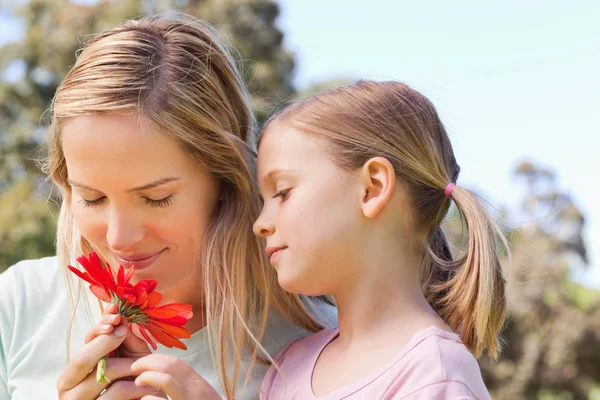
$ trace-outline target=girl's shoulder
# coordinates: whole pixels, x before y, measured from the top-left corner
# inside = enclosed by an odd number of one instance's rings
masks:
[[[479,366],[476,359],[463,342],[461,338],[458,334],[440,329],[440,328],[432,326],[417,333],[412,341],[412,347],[408,353],[409,357],[416,357],[426,364],[433,364],[438,367],[436,370],[442,380],[450,380],[464,376],[472,376],[481,377]]]
[[[463,342],[458,334],[446,331],[432,326],[417,333],[410,342],[401,358],[402,372],[398,373],[399,382],[406,384],[410,382],[409,386],[415,388],[440,388],[446,385],[458,385],[467,389],[473,393],[473,397],[479,399],[488,399],[489,395],[485,386],[477,360]],[[410,374],[405,372],[410,370]]]
[[[260,399],[264,400],[272,398],[283,398],[284,392],[291,398],[306,398],[310,397],[308,392],[305,391],[311,386],[305,383],[310,382],[310,376],[312,372],[314,364],[321,351],[337,334],[337,328],[326,328],[318,332],[302,338],[297,339],[293,341],[280,351],[274,359],[277,366],[272,365],[265,376],[261,388],[261,394]]]
[[[291,343],[278,354],[277,358],[282,364],[287,362],[296,365],[302,362],[310,361],[312,355],[317,356],[329,342],[337,336],[338,332],[338,328],[325,328],[320,331],[300,339],[296,340]]]

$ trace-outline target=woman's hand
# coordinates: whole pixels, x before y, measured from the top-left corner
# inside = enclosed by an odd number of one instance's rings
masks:
[[[135,380],[135,385],[142,387],[151,386],[165,393],[173,400],[180,400],[201,399],[205,400],[222,399],[217,392],[210,384],[199,375],[185,362],[177,357],[161,354],[152,354],[141,358],[134,362],[131,366],[131,370],[135,375],[139,375]],[[143,397],[143,400],[156,400],[164,398],[156,394]]]
[[[137,385],[131,380],[122,379],[135,377],[131,370],[131,366],[139,357],[150,353],[145,343],[136,337],[116,313],[116,305],[108,307],[101,321],[92,328],[85,337],[85,345],[80,354],[73,358],[65,368],[59,378],[57,385],[58,395],[61,400],[77,399],[85,400],[98,398],[103,399],[138,399],[146,395],[157,395],[157,390],[152,387],[142,387]],[[107,361],[106,376],[113,384],[96,383],[96,369],[97,362],[103,357],[120,346],[124,349],[121,353],[127,357],[112,357]]]
[[[146,342],[135,335],[129,328],[127,324],[118,313],[118,306],[115,304],[110,304],[105,310],[102,319],[86,334],[85,341],[86,344],[99,335],[110,333],[118,326],[125,326],[127,329],[127,334],[124,341],[117,350],[119,357],[134,357],[139,358],[152,353]]]

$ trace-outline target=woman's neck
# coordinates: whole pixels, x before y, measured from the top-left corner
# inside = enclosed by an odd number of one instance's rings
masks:
[[[188,321],[185,326],[192,334],[200,330],[206,326],[206,316],[203,292],[201,285],[198,279],[194,276],[183,280],[177,285],[168,289],[163,294],[162,304],[178,302],[192,305],[193,316]]]

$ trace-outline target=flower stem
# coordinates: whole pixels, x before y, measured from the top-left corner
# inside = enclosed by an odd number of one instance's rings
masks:
[[[106,364],[109,357],[109,355],[106,355],[100,359],[97,365],[96,382],[108,384],[111,383],[109,379],[105,376],[106,370]]]

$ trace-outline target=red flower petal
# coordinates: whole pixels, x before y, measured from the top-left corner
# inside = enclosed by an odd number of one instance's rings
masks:
[[[125,276],[124,281],[125,279],[125,284],[129,284],[129,282],[132,276],[135,271],[135,267],[133,266],[131,266],[128,270],[126,275]]]
[[[145,307],[141,307],[144,303],[147,304],[148,299],[148,295],[146,291],[144,290],[142,290],[137,293],[136,294],[136,300],[134,304],[134,305],[139,307],[143,309]]]
[[[120,266],[118,272],[118,274],[117,283],[119,287],[121,286],[125,286],[125,281],[124,270],[122,266]]]
[[[108,291],[105,289],[99,286],[95,285],[90,285],[90,291],[99,299],[105,302],[106,302],[110,303],[112,299]]]
[[[162,299],[162,294],[159,292],[153,292],[148,294],[148,302],[147,307],[150,308],[154,308],[159,304]]]
[[[188,338],[191,336],[190,332],[186,329],[182,327],[174,326],[167,324],[154,320],[150,320],[147,325],[154,325],[161,329],[164,332],[174,337],[179,338]]]
[[[182,303],[171,303],[151,309],[146,310],[151,312],[153,314],[147,314],[158,317],[166,318],[174,316],[184,316],[189,315],[190,319],[193,314],[191,310],[192,310],[192,306],[188,304]]]
[[[187,350],[187,347],[181,342],[158,327],[150,323],[150,324],[145,325],[154,338],[160,343],[164,346],[170,348],[175,347],[179,348],[183,350]]]
[[[109,265],[107,263],[107,269],[104,268],[100,259],[96,253],[91,252],[88,257],[82,256],[77,258],[77,260],[84,268],[88,274],[102,286],[110,291],[114,291],[116,288],[116,286],[112,272]]]
[[[144,313],[153,318],[167,318],[176,317],[178,314],[177,310],[166,308],[158,307],[160,308],[148,308],[144,310]]]
[[[181,316],[173,316],[175,317],[165,318],[158,318],[154,317],[150,320],[158,321],[162,323],[174,326],[176,326],[180,327],[185,325],[189,319]]]
[[[82,272],[70,265],[68,265],[68,269],[72,271],[74,273],[80,278],[89,283],[93,285],[98,285],[98,282],[92,278],[89,274],[85,273]]]
[[[131,328],[135,335],[139,337],[141,339],[145,341],[155,350],[157,349],[157,346],[154,340],[150,336],[146,330],[145,326],[142,324],[137,323],[133,323],[132,325],[131,323]]]
[[[142,280],[135,285],[134,288],[135,291],[141,290],[145,290],[149,293],[153,292],[157,286],[157,282],[154,280]]]

